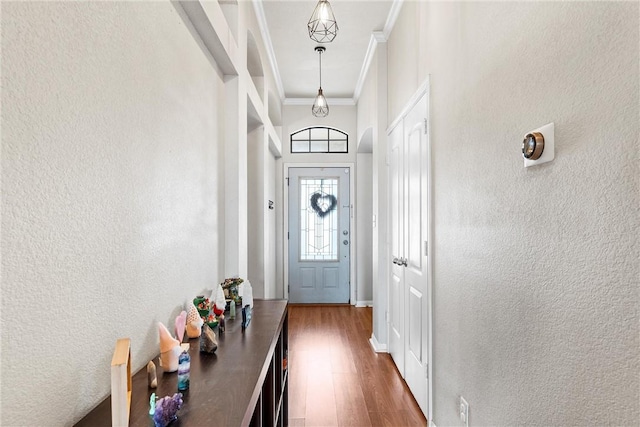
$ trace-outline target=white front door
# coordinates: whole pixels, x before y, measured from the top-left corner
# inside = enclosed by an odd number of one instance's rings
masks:
[[[288,192],[289,252],[289,301],[293,303],[348,303],[350,294],[350,247],[351,243],[350,220],[350,168],[289,168]]]

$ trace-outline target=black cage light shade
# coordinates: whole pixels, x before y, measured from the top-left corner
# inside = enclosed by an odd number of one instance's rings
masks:
[[[330,4],[328,0],[319,0],[308,23],[308,27],[309,37],[313,40],[320,43],[325,43],[332,42],[336,36],[338,31],[338,26]]]
[[[318,46],[314,49],[319,53],[319,71],[320,83],[317,96],[314,101],[312,108],[312,112],[313,116],[318,117],[326,117],[329,113],[329,107],[325,98],[323,94],[321,82],[321,57],[322,53],[326,50],[325,47]]]

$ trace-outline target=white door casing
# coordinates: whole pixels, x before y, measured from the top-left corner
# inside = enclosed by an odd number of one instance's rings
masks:
[[[288,199],[288,239],[289,301],[295,303],[348,303],[350,296],[350,258],[351,244],[350,209],[350,169],[341,167],[289,168]]]

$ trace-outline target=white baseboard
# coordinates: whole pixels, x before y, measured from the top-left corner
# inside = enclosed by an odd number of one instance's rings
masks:
[[[378,353],[386,353],[387,351],[387,345],[380,344],[377,340],[373,333],[369,341],[374,351]]]
[[[355,307],[372,307],[373,305],[373,301],[371,300],[366,300],[364,301],[356,301]]]

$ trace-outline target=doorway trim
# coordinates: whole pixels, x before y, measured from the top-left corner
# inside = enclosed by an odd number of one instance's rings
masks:
[[[427,94],[427,140],[428,144],[427,157],[427,162],[429,166],[427,196],[427,206],[429,221],[427,225],[427,266],[428,270],[427,277],[427,302],[429,316],[428,320],[429,324],[427,342],[428,378],[427,382],[428,398],[428,410],[426,415],[429,423],[433,421],[433,345],[434,315],[433,292],[433,258],[434,252],[433,248],[434,224],[433,193],[432,132],[431,133],[430,74],[425,79],[386,130],[387,138],[423,96]],[[389,296],[391,273],[389,269],[387,279],[387,302],[386,313],[390,313],[390,300]],[[387,257],[391,260],[391,242],[387,242]],[[387,337],[390,337],[390,324],[387,320]],[[386,155],[388,160],[390,155],[390,146],[387,147]],[[387,217],[391,218],[391,206],[388,207]],[[392,179],[389,174],[388,179]],[[387,191],[391,191],[389,186]]]
[[[289,296],[289,262],[288,258],[289,250],[289,241],[288,237],[289,219],[288,211],[289,205],[288,184],[290,168],[323,168],[338,167],[349,168],[350,180],[350,219],[349,219],[351,238],[351,242],[357,242],[357,232],[355,226],[354,204],[355,196],[355,163],[298,163],[288,162],[283,164],[283,182],[284,210],[283,220],[284,224],[283,231],[283,248],[284,268],[283,272],[284,286],[284,298],[288,300]],[[356,259],[355,257],[356,253],[355,244],[350,245],[349,285],[350,305],[356,305],[356,270],[353,265]]]

